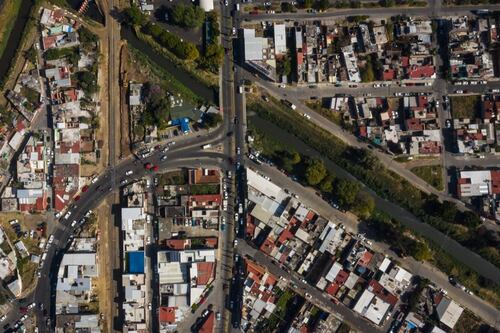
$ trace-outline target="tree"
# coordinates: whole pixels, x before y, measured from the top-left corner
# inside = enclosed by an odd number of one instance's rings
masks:
[[[329,173],[321,182],[319,186],[320,186],[320,188],[321,192],[326,193],[331,193],[333,190],[333,183],[335,178],[334,175]]]
[[[457,215],[456,222],[457,222],[470,228],[475,228],[481,224],[482,223],[479,217],[474,212],[470,211],[465,211],[458,214]]]
[[[147,22],[147,19],[144,14],[140,11],[140,9],[135,6],[132,6],[127,8],[123,11],[124,19],[125,23],[126,23],[130,25],[137,25],[141,26]]]
[[[98,92],[97,91],[99,87],[96,82],[97,82],[97,78],[94,72],[90,71],[81,71],[76,74],[77,79],[79,88],[83,90],[84,91],[86,95],[90,95],[96,92]]]
[[[284,58],[277,62],[277,66],[276,71],[279,76],[284,76],[282,75],[288,76],[291,72],[291,61],[289,56],[287,54]]]
[[[199,28],[203,23],[205,18],[205,14],[204,10],[200,7],[192,5],[177,4],[173,8],[171,12],[171,18],[173,23],[187,28]]]
[[[353,210],[357,216],[363,219],[366,219],[370,217],[373,212],[375,208],[375,202],[372,196],[365,192],[359,192],[357,196],[357,198],[354,204],[353,205]]]
[[[432,254],[429,248],[425,243],[418,241],[414,241],[412,247],[411,245],[408,249],[408,254],[415,258],[416,260],[421,261],[427,260],[430,259]]]
[[[224,51],[223,47],[219,44],[211,43],[206,46],[205,52],[203,56],[199,58],[199,63],[200,67],[207,69],[215,73],[218,72],[219,67],[221,66],[224,55]]]
[[[79,39],[81,43],[84,48],[89,49],[94,47],[98,41],[98,36],[90,31],[89,29],[84,26],[82,26],[78,31]]]
[[[281,167],[290,173],[293,172],[294,166],[299,163],[300,163],[301,159],[300,155],[296,152],[291,153],[288,151],[284,151],[280,154],[281,156]]]
[[[450,223],[452,223],[455,221],[458,210],[455,204],[456,203],[446,200],[441,204],[441,208],[439,212],[442,218],[446,221]]]
[[[315,5],[316,9],[318,9],[320,11],[325,11],[330,7],[330,3],[329,0],[318,0]]]
[[[344,179],[340,179],[336,184],[335,189],[335,194],[337,197],[341,206],[349,208],[353,205],[357,197],[360,188],[359,184],[353,181],[348,180]]]
[[[314,3],[314,0],[304,0],[304,8],[307,8],[308,9],[312,7]]]
[[[211,128],[215,127],[220,123],[222,122],[222,116],[218,113],[206,113],[203,118],[203,122],[205,126]]]
[[[198,59],[200,55],[198,49],[193,43],[185,42],[183,43],[182,43],[180,47],[181,47],[182,51],[179,52],[179,55],[182,59],[182,53],[186,59],[194,61]]]
[[[306,169],[305,175],[307,183],[310,185],[316,185],[320,183],[326,176],[327,175],[327,171],[325,166],[322,160],[318,159],[312,159],[308,161],[308,165]]]

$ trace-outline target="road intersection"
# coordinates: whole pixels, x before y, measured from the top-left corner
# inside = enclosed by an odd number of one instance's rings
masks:
[[[118,80],[114,52],[117,43],[119,24],[112,19],[109,28],[109,41],[110,53],[109,66],[114,68],[109,70],[109,161],[109,165],[94,184],[90,184],[87,192],[82,194],[78,203],[70,207],[71,217],[67,220],[61,219],[54,233],[54,244],[47,248],[47,257],[43,266],[40,270],[41,275],[33,292],[22,300],[13,302],[13,306],[24,306],[33,302],[37,303],[35,310],[40,332],[50,331],[55,323],[46,321],[47,318],[55,318],[55,290],[59,265],[66,248],[78,227],[70,227],[72,220],[80,221],[89,210],[95,209],[104,198],[119,191],[119,179],[126,179],[125,172],[132,169],[133,175],[127,179],[143,177],[149,173],[142,166],[147,162],[160,166],[160,172],[186,167],[218,167],[225,171],[236,172],[236,181],[229,181],[230,193],[236,193],[236,203],[245,204],[245,178],[244,167],[247,163],[245,158],[246,108],[245,95],[237,92],[238,83],[247,77],[248,73],[238,66],[234,67],[232,30],[233,26],[240,28],[241,20],[281,20],[288,18],[308,20],[351,15],[360,15],[363,10],[343,10],[332,13],[320,13],[237,15],[233,23],[233,2],[229,2],[227,6],[221,3],[221,21],[222,43],[226,51],[221,72],[220,106],[224,116],[222,126],[206,135],[179,140],[169,151],[167,160],[161,161],[161,153],[157,151],[143,161],[133,157],[117,160],[118,135],[115,129],[115,112],[119,106],[115,97],[120,95],[115,91]],[[298,277],[284,271],[269,260],[265,255],[246,245],[242,245],[237,251],[244,255],[249,255],[266,266],[273,274],[284,277],[298,286],[294,290],[303,295],[306,291],[313,296],[313,303],[341,316],[346,321],[363,332],[379,332],[380,329],[357,317],[352,311],[341,305],[337,305],[324,298],[323,294],[313,287],[303,284]],[[383,95],[401,92],[429,91],[429,87],[394,87],[374,88],[366,87],[355,89],[339,87],[321,86],[315,89],[289,88],[285,91],[265,81],[257,80],[257,84],[278,98],[293,98],[298,105],[305,106],[296,96],[301,95],[301,99],[314,96],[330,97],[334,94],[344,94],[357,95],[369,93]],[[219,241],[221,252],[221,260],[218,264],[219,279],[225,284],[230,283],[233,272],[233,260],[235,252],[233,242],[236,236],[242,237],[245,233],[244,225],[232,220],[235,205],[230,205],[227,215],[230,227],[226,228]],[[473,7],[445,8],[435,2],[435,5],[425,8],[397,8],[369,9],[370,15],[394,15],[398,14],[417,15],[444,15],[470,12]],[[230,324],[238,328],[240,304],[222,313],[222,319],[218,326],[218,331],[228,331]],[[226,304],[235,294],[228,296],[226,288],[218,288],[209,296],[217,304]],[[411,173],[405,173],[405,177],[427,191],[433,191]],[[214,146],[222,144],[223,152],[217,152],[202,150],[201,146],[209,143]],[[21,315],[15,311],[10,311],[6,323],[13,323],[18,321]],[[342,131],[340,137],[348,137],[351,144],[358,146],[359,142]],[[325,119],[315,113],[311,120],[317,123],[325,123]],[[461,159],[453,155],[449,160],[460,164]],[[238,296],[241,291],[241,284],[233,289]],[[469,89],[473,91],[483,89],[480,85]],[[41,304],[48,310],[48,315],[44,315]],[[332,127],[333,134],[342,129]],[[446,86],[447,91],[454,91],[452,86]],[[113,0],[109,4],[109,10],[113,10]]]

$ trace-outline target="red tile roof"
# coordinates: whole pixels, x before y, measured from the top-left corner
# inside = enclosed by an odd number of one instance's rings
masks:
[[[329,295],[334,296],[335,296],[338,291],[340,287],[339,285],[333,282],[327,286],[326,291]]]
[[[171,324],[175,322],[175,313],[176,307],[160,307],[159,310],[159,319],[160,323],[166,323]]]
[[[395,79],[395,71],[392,69],[385,69],[383,73],[383,80],[386,81],[390,81],[394,79]]]
[[[358,264],[361,266],[366,267],[370,262],[373,256],[373,255],[371,252],[367,251],[365,251],[361,258],[358,260]]]
[[[214,330],[214,322],[215,316],[214,312],[211,312],[207,318],[198,332],[201,333],[212,333]]]
[[[260,247],[260,250],[266,254],[269,255],[273,249],[274,247],[274,241],[273,241],[268,237],[263,243]]]
[[[340,285],[344,284],[347,280],[349,276],[349,273],[341,269],[335,278],[335,280],[336,284]]]
[[[186,249],[190,242],[188,239],[168,239],[166,242],[166,246],[169,248],[176,250],[182,250]]]
[[[285,242],[292,238],[293,238],[294,235],[287,229],[284,229],[282,233],[280,235],[278,239],[278,242],[282,244],[285,244]]]
[[[435,72],[434,66],[430,65],[422,66],[413,65],[411,69],[408,74],[410,78],[414,79],[419,78],[429,78],[433,76]]]
[[[215,266],[214,262],[198,262],[197,265],[198,272],[197,273],[197,284],[200,285],[205,285],[214,277],[215,271]]]

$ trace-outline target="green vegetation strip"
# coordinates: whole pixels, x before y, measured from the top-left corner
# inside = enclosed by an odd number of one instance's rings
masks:
[[[270,103],[253,102],[248,105],[248,110],[256,112],[260,117],[278,125],[283,129],[294,135],[352,174],[373,190],[380,196],[388,199],[404,207],[424,221],[453,237],[466,246],[475,250],[482,256],[498,265],[498,251],[495,247],[494,242],[477,234],[475,228],[480,222],[477,216],[469,212],[459,212],[454,204],[450,202],[440,203],[435,197],[429,196],[414,187],[404,179],[384,167],[376,157],[367,150],[362,150],[347,146],[336,137],[309,122],[304,122],[300,116],[279,106],[274,106]],[[478,292],[480,296],[495,304],[499,304],[500,289],[498,285],[478,275],[470,269],[445,253],[439,247],[429,243],[433,251],[432,260],[438,268],[449,274],[453,271],[458,271],[469,277],[466,285],[472,290]],[[414,244],[413,251],[405,251],[407,255],[414,251],[418,256],[429,257],[428,250],[420,245]],[[398,239],[399,249],[407,246],[406,239]],[[393,244],[395,239],[386,239],[389,243]],[[390,223],[399,223],[394,220]]]
[[[148,35],[143,33],[139,28],[134,28],[134,31],[137,37],[142,41],[146,43],[156,52],[172,62],[179,68],[183,69],[192,76],[208,87],[218,87],[218,77],[212,73],[210,73],[196,69],[196,65],[185,60],[180,59],[167,49],[158,44],[152,37]]]
[[[469,211],[460,213],[454,203],[450,202],[441,203],[433,196],[428,195],[416,188],[404,178],[389,170],[368,150],[347,146],[341,140],[310,122],[306,121],[299,115],[286,109],[281,105],[272,106],[272,103],[255,102],[248,105],[248,109],[254,111],[261,117],[277,125],[295,136],[350,173],[380,196],[401,206],[413,214],[422,221],[427,223],[478,253],[498,267],[500,267],[500,255],[495,248],[498,244],[492,237],[479,236],[477,228],[481,223],[479,216]],[[486,248],[494,248],[487,252],[481,251]]]
[[[167,84],[167,90],[174,93],[179,93],[184,98],[196,104],[202,103],[204,101],[191,90],[184,85],[180,82],[170,73],[165,69],[161,67],[154,62],[146,55],[139,50],[130,45],[128,47],[131,54],[141,63],[149,68],[153,74],[163,81],[163,83]]]
[[[6,49],[8,40],[13,28],[21,7],[22,1],[20,0],[14,1],[4,1],[0,8],[0,22],[2,22],[0,25],[0,58],[1,58],[5,49]]]
[[[442,173],[442,169],[441,165],[435,165],[431,166],[421,166],[412,168],[411,171],[419,177],[435,188],[440,191],[444,190],[444,187]]]

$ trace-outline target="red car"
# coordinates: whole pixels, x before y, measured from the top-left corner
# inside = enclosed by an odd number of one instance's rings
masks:
[[[155,166],[151,169],[154,169],[152,170],[156,172],[159,171],[159,167],[157,166]]]
[[[86,185],[82,187],[82,192],[86,192],[88,190],[88,186]]]
[[[149,170],[153,167],[151,163],[150,164],[149,162],[145,164],[145,169],[148,170]]]
[[[74,199],[74,201],[78,201],[80,198],[80,197],[78,194]]]

